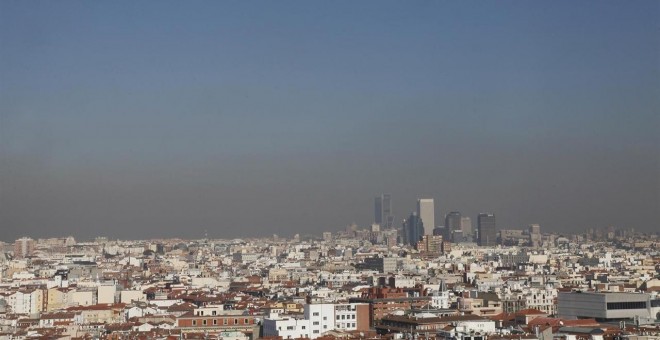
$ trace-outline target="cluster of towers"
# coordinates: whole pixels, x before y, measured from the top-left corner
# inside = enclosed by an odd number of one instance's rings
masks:
[[[414,245],[426,235],[441,235],[444,240],[457,243],[475,241],[482,246],[493,246],[497,244],[497,231],[494,213],[480,213],[477,218],[477,230],[472,229],[472,222],[470,217],[464,216],[458,211],[453,211],[446,214],[443,226],[437,226],[435,222],[435,207],[433,198],[419,198],[415,209],[403,222],[400,232],[401,243]],[[394,222],[395,218],[392,211],[392,199],[391,194],[383,194],[375,198],[375,223],[384,228],[394,228]]]

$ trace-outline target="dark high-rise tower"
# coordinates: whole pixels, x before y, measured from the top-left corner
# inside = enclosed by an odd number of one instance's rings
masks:
[[[385,228],[393,228],[394,218],[392,214],[391,198],[391,194],[383,194],[380,196],[375,197],[374,212],[374,219],[375,223],[380,225]]]
[[[461,230],[461,220],[462,216],[460,212],[452,211],[454,212],[449,212],[445,217],[445,226],[450,229],[448,230],[454,231]]]
[[[479,246],[495,246],[497,243],[497,236],[496,223],[494,214],[486,213],[482,213],[478,215],[478,242]]]
[[[418,216],[416,212],[412,212],[408,219],[403,221],[403,243],[411,245],[416,245],[419,240],[421,239],[424,234],[424,227],[422,219]]]
[[[383,224],[382,207],[382,196],[376,196],[374,202],[374,222],[377,224],[381,225]]]
[[[462,216],[460,212],[454,211],[448,213],[445,217],[445,226],[447,229],[448,235],[448,239],[452,239],[452,242],[456,242],[463,241],[463,232],[461,226],[461,222]]]

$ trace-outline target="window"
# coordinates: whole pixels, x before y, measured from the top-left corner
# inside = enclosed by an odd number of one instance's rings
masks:
[[[352,327],[356,327],[356,323],[352,323]]]
[[[302,330],[306,329],[306,326],[303,325],[301,329],[304,329]]]
[[[314,321],[313,324],[314,325],[319,325],[319,322],[318,321]]]
[[[344,320],[345,319],[345,315],[341,315],[341,319]]]
[[[607,303],[607,309],[610,310],[633,309],[646,309],[646,302],[642,301],[638,301],[640,302],[615,302]]]
[[[217,325],[217,321],[219,321],[217,319],[213,319],[213,325]]]
[[[215,311],[212,311],[212,315],[214,316],[217,315],[217,311],[213,310]]]
[[[193,326],[196,326],[197,324],[197,320],[193,320],[192,323]]]
[[[313,332],[314,334],[318,334],[319,332],[319,330],[314,330]]]
[[[336,317],[336,320],[340,320],[340,316],[338,314]]]
[[[327,329],[327,325],[323,325],[323,328],[326,329]]]
[[[351,318],[354,319],[356,318],[356,315],[352,315]]]
[[[324,321],[327,320],[327,317],[324,316],[323,319]]]
[[[249,324],[249,319],[245,318],[244,320],[244,324]]]
[[[203,325],[207,325],[207,320],[203,320],[202,323]]]
[[[227,325],[228,323],[228,319],[224,318],[223,319],[223,325]]]
[[[294,326],[287,326],[287,330],[294,330]]]
[[[238,319],[234,319],[234,323],[235,325],[238,324]]]

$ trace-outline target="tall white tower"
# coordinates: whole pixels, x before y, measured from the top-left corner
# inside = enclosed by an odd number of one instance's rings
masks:
[[[434,200],[433,198],[425,198],[417,200],[417,214],[421,219],[423,224],[424,230],[424,235],[432,235],[435,227]]]

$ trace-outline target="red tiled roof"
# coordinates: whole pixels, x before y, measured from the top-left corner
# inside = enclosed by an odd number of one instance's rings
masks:
[[[515,313],[515,315],[535,315],[548,314],[537,309],[524,309]]]

